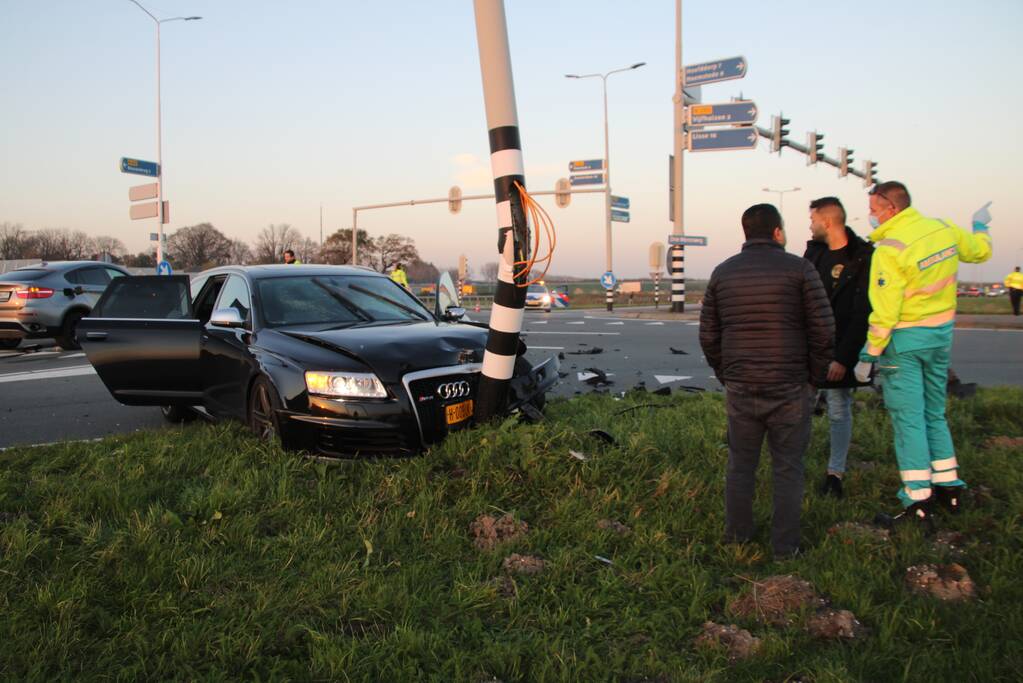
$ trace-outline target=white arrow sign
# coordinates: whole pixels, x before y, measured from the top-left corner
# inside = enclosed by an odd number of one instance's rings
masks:
[[[692,379],[692,376],[674,376],[654,375],[654,378],[661,384],[665,384],[679,381],[684,380]]]

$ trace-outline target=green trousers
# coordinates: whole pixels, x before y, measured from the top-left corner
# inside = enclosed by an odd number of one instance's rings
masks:
[[[940,347],[898,352],[894,343],[888,346],[878,362],[885,403],[890,414],[894,430],[896,455],[903,485],[897,494],[904,507],[929,499],[933,485],[954,487],[967,485],[959,477],[952,439],[945,416],[947,377],[951,347],[949,343]]]

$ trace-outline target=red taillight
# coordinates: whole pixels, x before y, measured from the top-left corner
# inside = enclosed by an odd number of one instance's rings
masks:
[[[33,287],[35,286],[15,290],[15,294],[18,298],[25,299],[43,299],[52,297],[54,293],[54,290],[50,288],[40,287]]]

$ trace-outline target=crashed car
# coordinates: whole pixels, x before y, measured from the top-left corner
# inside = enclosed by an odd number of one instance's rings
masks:
[[[463,320],[465,312],[441,296],[432,312],[409,292],[381,274],[360,267],[279,265],[216,268],[194,276],[129,276],[113,281],[88,317],[80,321],[78,337],[90,362],[114,398],[127,405],[159,405],[168,421],[186,421],[201,413],[215,419],[241,419],[262,439],[279,439],[285,447],[333,456],[413,454],[443,439],[448,433],[473,425],[478,382],[488,331],[486,325]],[[558,361],[553,357],[534,367],[524,358],[525,346],[521,343],[505,410],[532,414],[543,405],[546,391],[557,381]]]

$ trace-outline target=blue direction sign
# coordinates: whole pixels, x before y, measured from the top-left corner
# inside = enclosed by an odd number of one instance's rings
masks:
[[[730,103],[697,105],[692,105],[687,108],[687,122],[690,127],[699,127],[717,125],[750,125],[755,123],[758,117],[758,111],[756,105],[751,101],[740,101]]]
[[[614,222],[621,222],[626,223],[630,222],[630,215],[628,211],[618,210],[611,209],[611,220]]]
[[[604,181],[604,177],[603,173],[592,173],[590,174],[578,174],[570,177],[570,183],[572,186],[581,185],[596,185],[603,184]]]
[[[128,158],[121,158],[120,163],[120,169],[122,173],[134,174],[155,177],[159,177],[159,165],[155,162],[141,160]]]
[[[156,270],[156,275],[172,275],[172,270],[171,266],[169,262],[164,260],[157,265]]]
[[[629,198],[611,195],[611,205],[613,208],[624,209],[630,209],[630,202]]]
[[[607,271],[603,273],[600,279],[600,283],[604,289],[609,290],[613,289],[617,283],[615,275],[611,271]]]
[[[703,236],[677,235],[671,233],[668,237],[668,244],[673,245],[698,246],[707,246],[708,241],[707,237]]]
[[[594,160],[583,160],[571,161],[568,166],[570,174],[583,171],[599,171],[604,170],[604,164],[603,159],[596,159]]]
[[[690,152],[735,150],[756,148],[758,139],[757,131],[752,127],[739,127],[735,128],[698,130],[689,132],[687,148]]]
[[[748,66],[744,57],[740,56],[720,60],[684,66],[683,85],[687,86],[700,85],[742,78],[746,75]]]

